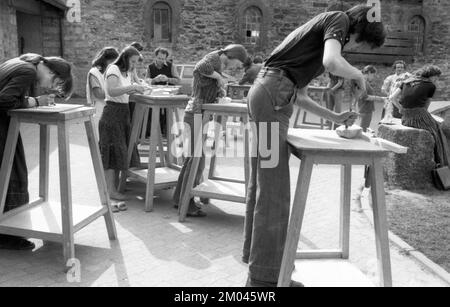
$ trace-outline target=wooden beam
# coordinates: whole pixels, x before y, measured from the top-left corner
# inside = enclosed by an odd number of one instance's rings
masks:
[[[372,137],[368,134],[363,133],[362,136],[363,139],[366,140],[371,143],[382,148],[393,152],[397,154],[405,154],[408,152],[408,148],[389,141],[381,138],[376,138]]]

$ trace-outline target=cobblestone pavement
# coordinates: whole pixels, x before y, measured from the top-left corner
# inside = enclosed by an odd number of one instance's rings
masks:
[[[240,262],[245,205],[215,201],[206,209],[208,217],[201,219],[190,219],[184,224],[178,224],[177,211],[173,207],[170,190],[158,193],[153,213],[143,213],[145,186],[138,183],[129,184],[128,194],[133,197],[128,211],[115,215],[119,239],[114,242],[109,242],[104,222],[100,219],[76,234],[76,257],[82,262],[81,283],[68,283],[63,270],[62,245],[35,240],[37,247],[33,252],[22,252],[0,251],[0,286],[168,286],[221,287],[244,286],[247,275],[247,267]],[[318,166],[314,170],[301,242],[301,247],[314,248],[338,248],[339,181],[339,167]],[[86,140],[82,126],[73,126],[71,130],[72,185],[74,202],[94,203],[99,202],[94,176]],[[377,281],[374,236],[371,224],[364,215],[352,212],[351,227],[351,261],[373,282]],[[394,286],[447,286],[442,281],[391,245],[391,252]],[[25,126],[22,132],[25,141],[30,177],[30,192],[37,196],[38,186],[38,129],[34,126]],[[50,181],[51,187],[51,199],[59,200],[58,167],[58,157],[56,147],[56,131],[52,128]],[[241,175],[240,160],[232,160],[221,166],[220,171]],[[299,163],[296,158],[292,158],[291,179],[293,192],[296,185]],[[362,168],[355,168],[353,179],[353,188],[361,182]]]

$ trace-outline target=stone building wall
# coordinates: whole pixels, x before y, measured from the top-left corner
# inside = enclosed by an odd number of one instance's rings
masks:
[[[62,40],[61,42],[62,34],[62,17],[63,13],[56,9],[50,6],[45,6],[44,11],[44,17],[42,21],[43,33],[43,39],[44,55],[62,55]]]
[[[15,9],[8,6],[8,2],[5,0],[0,0],[0,61],[13,57],[17,55],[18,46],[17,33],[16,14]]]
[[[267,55],[293,30],[317,14],[325,11],[331,1],[323,0],[220,0],[164,0],[172,9],[173,20],[172,42],[155,43],[151,36],[152,6],[161,0],[81,0],[81,23],[73,23],[63,20],[63,35],[64,57],[74,63],[77,80],[77,94],[84,95],[85,76],[90,67],[90,62],[98,51],[105,46],[113,46],[120,49],[134,41],[142,42],[146,48],[143,54],[147,65],[152,61],[154,49],[159,46],[168,47],[176,63],[192,63],[198,61],[205,54],[233,42],[242,42],[242,13],[250,5],[257,5],[263,13],[263,32],[260,45],[248,46],[251,53]],[[417,57],[414,63],[410,65],[409,70],[414,70],[427,63],[433,63],[442,67],[444,74],[435,99],[450,100],[450,87],[444,86],[450,82],[449,52],[450,46],[450,1],[442,0],[381,0],[383,21],[391,31],[406,30],[408,22],[414,15],[423,15],[427,24],[425,46],[425,54]],[[6,0],[0,0],[0,39],[0,60],[17,55],[17,34],[15,30],[15,10],[9,7]],[[55,41],[57,23],[55,19],[48,19],[48,24],[44,24],[49,30],[45,44],[45,52],[50,54],[58,51],[58,45]],[[379,76],[376,81],[377,87],[381,88],[382,81],[392,72],[391,67],[386,65],[377,65]],[[365,0],[342,0],[351,5],[365,2]],[[354,63],[361,68],[365,63]]]

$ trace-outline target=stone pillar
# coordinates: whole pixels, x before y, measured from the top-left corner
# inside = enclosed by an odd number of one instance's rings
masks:
[[[433,188],[431,173],[435,166],[434,159],[434,150],[435,142],[433,136],[428,131],[407,127],[400,125],[380,125],[378,133],[379,137],[409,148],[407,154],[400,155],[392,153],[385,161],[384,167],[385,175],[385,182],[389,188],[399,188],[407,190],[426,189]]]

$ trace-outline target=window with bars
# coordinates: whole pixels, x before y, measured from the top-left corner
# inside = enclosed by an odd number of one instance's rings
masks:
[[[172,12],[170,6],[164,2],[157,2],[153,7],[153,39],[158,42],[171,42]]]
[[[245,43],[250,44],[256,45],[259,41],[261,35],[262,23],[262,12],[259,8],[255,6],[251,6],[245,10],[244,17],[244,31]]]
[[[411,32],[415,33],[415,52],[418,53],[423,53],[424,51],[425,28],[425,21],[423,17],[418,15],[412,18],[407,29]]]

